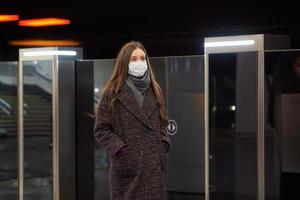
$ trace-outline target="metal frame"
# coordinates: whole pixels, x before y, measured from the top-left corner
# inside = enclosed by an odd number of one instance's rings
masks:
[[[53,153],[52,151],[53,157],[53,199],[55,200],[59,200],[59,192],[60,194],[59,187],[59,134],[59,104],[58,85],[59,81],[58,76],[58,56],[54,56],[53,62],[52,65],[52,103],[52,113],[53,131],[51,131],[55,134],[52,134],[53,143]]]
[[[258,82],[257,86],[258,92],[257,96],[258,100],[257,99],[258,106],[257,115],[258,113],[257,123],[258,131],[257,140],[257,144],[258,174],[258,200],[264,200],[265,198],[265,128],[264,107],[264,87],[265,79],[264,77],[265,71],[264,52],[265,51],[262,50],[258,51],[258,67],[257,74]]]
[[[24,111],[23,104],[24,106],[23,85],[23,68],[20,61],[19,61],[18,66],[18,81],[17,85],[18,89],[18,194],[19,200],[23,200],[24,194],[24,139],[23,141],[24,135],[24,125],[23,127],[24,121]]]
[[[205,200],[209,200],[210,189],[209,178],[209,55],[205,53],[204,60],[205,64],[204,65],[204,108],[204,127],[205,135],[204,133],[205,155]]]
[[[257,85],[258,89],[257,98],[258,96],[257,124],[258,128],[257,133],[257,157],[258,161],[257,166],[258,174],[258,185],[257,190],[258,200],[264,200],[265,196],[264,192],[265,190],[265,166],[264,153],[265,155],[264,146],[264,47],[265,45],[264,41],[265,39],[263,34],[256,35],[233,36],[225,37],[217,37],[205,38],[205,42],[235,41],[238,40],[253,40],[256,42],[252,45],[246,46],[239,46],[209,47],[205,47],[205,199],[210,200],[209,170],[209,161],[210,157],[209,152],[209,54],[229,53],[248,52],[252,52],[254,51],[258,53],[258,74]]]
[[[81,48],[72,48],[46,47],[41,48],[28,48],[19,50],[18,88],[18,173],[19,175],[18,180],[19,200],[24,200],[24,136],[24,114],[23,110],[24,98],[24,91],[23,86],[24,82],[23,77],[23,61],[36,61],[47,60],[52,61],[52,135],[53,145],[52,156],[53,164],[52,168],[53,172],[53,200],[59,200],[60,196],[59,185],[60,181],[59,166],[59,127],[59,95],[58,65],[59,59],[63,58],[67,59],[67,57],[59,55],[48,55],[28,56],[24,56],[24,53],[29,52],[42,52],[51,51],[68,50],[72,50],[77,52],[77,54],[82,55],[82,51]],[[73,56],[72,58],[74,59],[77,57]]]
[[[45,56],[36,56],[28,57],[24,56],[24,52],[31,52],[48,51],[57,50],[57,48],[34,48],[30,49],[19,49],[19,83],[18,81],[19,92],[18,96],[19,102],[19,127],[18,131],[19,139],[19,167],[18,165],[19,171],[19,200],[23,200],[24,196],[24,175],[23,177],[24,169],[23,163],[24,161],[24,128],[23,130],[24,123],[23,106],[24,96],[23,83],[24,85],[23,74],[23,61],[33,61],[48,60],[52,62],[52,123],[52,133],[53,147],[52,154],[53,164],[52,168],[53,172],[53,199],[58,200],[59,198],[59,169],[58,171],[59,163],[59,158],[58,154],[59,150],[58,141],[58,106],[59,108],[58,101],[58,92],[57,87],[58,83],[57,68],[57,56],[53,55]]]

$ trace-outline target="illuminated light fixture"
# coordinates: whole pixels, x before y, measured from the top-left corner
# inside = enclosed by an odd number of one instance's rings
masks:
[[[19,20],[19,16],[17,15],[0,15],[0,22],[5,22],[14,21],[18,21]]]
[[[232,105],[231,107],[230,105],[230,110],[235,111],[236,110],[236,106]]]
[[[19,21],[19,26],[36,27],[53,26],[63,25],[67,25],[71,23],[71,21],[67,19],[53,18],[42,18],[38,19],[22,20]]]
[[[11,40],[10,42],[9,40],[9,45],[14,46],[79,46],[80,44],[80,42],[71,40]]]
[[[24,57],[28,57],[41,56],[51,56],[55,55],[66,56],[76,56],[77,54],[77,52],[75,51],[59,50],[51,50],[49,51],[40,51],[24,52],[23,55]]]
[[[255,41],[253,40],[237,40],[235,41],[228,41],[212,42],[206,42],[204,43],[204,47],[221,47],[238,46],[245,46],[254,45],[255,43]]]
[[[100,91],[99,88],[95,88],[94,91],[96,93],[98,93]]]

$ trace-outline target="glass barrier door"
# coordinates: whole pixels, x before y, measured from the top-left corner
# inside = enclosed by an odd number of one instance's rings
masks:
[[[18,73],[18,160],[19,200],[33,200],[42,199],[49,200],[72,199],[76,199],[76,169],[75,138],[76,134],[75,121],[76,115],[75,110],[75,59],[81,56],[81,49],[72,49],[68,48],[62,49],[58,47],[47,47],[43,48],[36,48],[20,49]]]
[[[300,177],[300,105],[300,50],[286,51],[282,50],[274,52],[271,51],[265,52],[265,107],[265,150],[266,154],[265,158],[266,168],[265,166],[266,194],[266,200],[300,199],[300,183],[299,185]]]
[[[258,52],[244,52],[240,53],[209,54],[209,63],[209,131],[209,178],[210,200],[252,200],[257,199],[257,191],[258,173],[257,169],[258,163],[257,150],[258,120],[257,116],[258,98],[257,93],[258,71]]]
[[[24,120],[24,160],[23,164],[24,170],[24,199],[42,199],[49,200],[53,199],[53,154],[52,143],[53,145],[52,110],[53,106],[52,99],[53,80],[52,71],[52,60],[38,60],[36,61],[23,61],[23,74],[24,80],[23,84],[24,92],[24,108],[23,112]]]
[[[1,62],[0,65],[0,199],[5,199],[18,200],[18,145],[17,122],[17,99],[17,68],[18,62]]]

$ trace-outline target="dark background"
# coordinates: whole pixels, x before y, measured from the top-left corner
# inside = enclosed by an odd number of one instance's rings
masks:
[[[106,1],[101,0],[95,1],[84,0],[72,1],[55,0],[49,1],[20,1],[13,0],[0,3],[0,14],[19,14],[21,19],[52,17],[67,18],[72,20],[72,25],[63,26],[36,28],[19,27],[17,22],[0,23],[0,60],[18,60],[18,47],[8,46],[8,40],[23,39],[67,39],[79,41],[84,49],[84,58],[114,58],[122,45],[129,40],[138,40],[144,43],[150,56],[162,56],[203,54],[203,38],[210,36],[265,33],[284,34],[290,35],[292,39],[292,48],[300,48],[300,8],[297,4],[286,1],[264,3],[252,1],[192,1],[188,0],[182,1],[149,1],[144,0],[118,1],[114,0]]]

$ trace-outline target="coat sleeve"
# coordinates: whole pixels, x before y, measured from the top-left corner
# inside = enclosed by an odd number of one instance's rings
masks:
[[[122,147],[127,146],[125,142],[114,133],[114,128],[112,124],[112,118],[109,112],[109,104],[107,99],[104,95],[98,104],[97,108],[96,115],[94,130],[94,134],[97,141],[104,149],[106,149],[111,156],[114,156],[118,150],[120,150]]]
[[[169,134],[167,132],[167,127],[163,127],[160,131],[160,135],[161,141],[165,142],[167,145],[167,152],[169,152],[171,147],[171,140]]]

